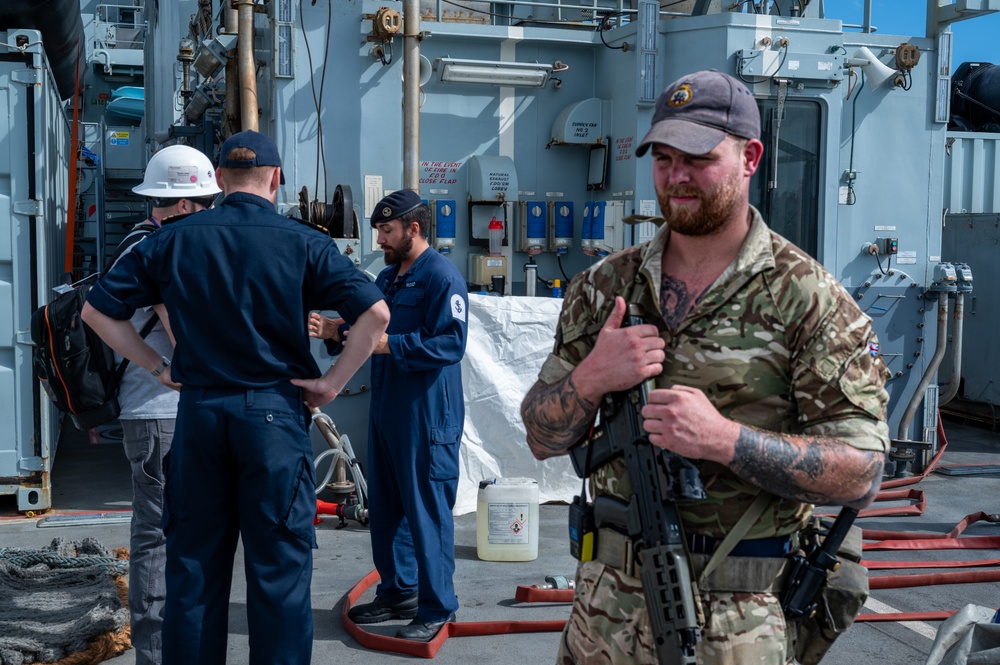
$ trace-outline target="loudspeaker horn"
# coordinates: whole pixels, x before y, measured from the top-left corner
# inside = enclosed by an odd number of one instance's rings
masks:
[[[883,63],[866,47],[861,46],[854,54],[850,64],[862,67],[868,79],[869,89],[873,91],[895,76],[896,70]]]

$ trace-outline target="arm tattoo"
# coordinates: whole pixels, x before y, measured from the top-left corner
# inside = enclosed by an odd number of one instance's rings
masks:
[[[521,407],[522,416],[527,432],[527,441],[531,449],[539,459],[565,454],[567,450],[588,432],[597,412],[598,405],[582,397],[578,392],[571,374],[563,380],[550,386],[538,381],[529,392]]]
[[[743,425],[737,440],[731,470],[758,486],[779,496],[814,504],[838,504],[862,508],[870,504],[878,490],[884,462],[882,454],[855,449],[835,439],[786,435],[758,430]],[[858,464],[841,462],[845,456],[856,457],[862,468],[859,473]],[[859,488],[846,497],[842,489]]]
[[[687,313],[700,296],[689,293],[686,283],[670,275],[664,274],[661,279],[660,302],[661,310],[665,320],[672,331],[676,331],[685,318]]]

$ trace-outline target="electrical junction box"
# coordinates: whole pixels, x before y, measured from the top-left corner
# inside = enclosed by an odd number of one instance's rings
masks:
[[[584,204],[582,246],[584,253],[589,255],[604,256],[624,248],[624,226],[623,222],[625,201],[595,201]]]
[[[844,77],[843,55],[827,53],[823,54],[791,53],[781,49],[775,50],[743,49],[736,52],[738,71],[745,78],[767,78],[775,76],[782,78],[788,78],[806,83],[811,82],[821,82],[825,83],[842,81]]]
[[[488,286],[492,284],[492,278],[494,275],[503,276],[508,283],[507,262],[506,257],[486,254],[477,254],[469,253],[469,259],[470,264],[469,273],[469,283],[481,286]]]
[[[517,251],[525,252],[531,255],[536,255],[541,253],[545,250],[547,241],[547,226],[548,204],[543,201],[518,202],[518,212],[519,226]]]
[[[439,252],[447,254],[454,248],[456,235],[456,200],[435,200],[430,202],[431,222],[431,243]]]
[[[550,208],[548,219],[548,244],[549,250],[561,255],[567,253],[573,247],[574,225],[574,203],[570,201],[550,201],[548,204]]]
[[[129,179],[142,180],[145,163],[145,151],[142,133],[138,127],[126,126],[108,126],[105,132],[104,141],[104,159],[105,174],[108,179]]]
[[[878,253],[884,255],[894,255],[898,254],[898,238],[876,238],[876,245]]]

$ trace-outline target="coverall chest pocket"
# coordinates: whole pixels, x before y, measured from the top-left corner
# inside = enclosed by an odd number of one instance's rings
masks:
[[[393,298],[393,308],[391,314],[392,323],[403,324],[401,327],[393,326],[396,330],[412,331],[413,327],[422,323],[425,295],[425,290],[421,288],[411,288],[401,289]]]

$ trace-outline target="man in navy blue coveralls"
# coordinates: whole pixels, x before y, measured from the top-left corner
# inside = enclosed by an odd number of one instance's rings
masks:
[[[277,146],[265,135],[247,130],[228,138],[222,146],[217,179],[227,197],[215,208],[171,223],[139,243],[90,292],[83,318],[112,348],[158,377],[161,382],[181,389],[175,435],[166,468],[164,519],[167,557],[163,652],[164,665],[215,665],[226,662],[230,587],[237,540],[243,538],[251,665],[309,665],[313,646],[310,592],[315,505],[309,408],[330,402],[368,357],[385,330],[389,314],[381,293],[325,235],[277,213],[274,205],[282,178]],[[333,309],[353,324],[351,339],[337,363],[322,375],[311,353],[305,324],[309,310]],[[136,308],[163,302],[177,341],[172,366],[138,336],[129,320]]]
[[[410,624],[399,629],[397,637],[428,642],[445,622],[454,620],[458,604],[454,589],[454,523],[452,515],[458,484],[459,449],[464,420],[464,405],[460,363],[465,351],[467,332],[467,290],[465,281],[451,261],[428,246],[429,210],[412,190],[397,190],[378,203],[371,218],[388,267],[380,273],[375,282],[388,301],[392,316],[386,333],[372,356],[372,385],[369,436],[368,472],[370,532],[375,566],[381,578],[374,602],[358,605],[348,614],[355,623],[373,623],[394,619],[414,618]],[[339,340],[338,321],[315,314],[310,317],[310,335]]]

